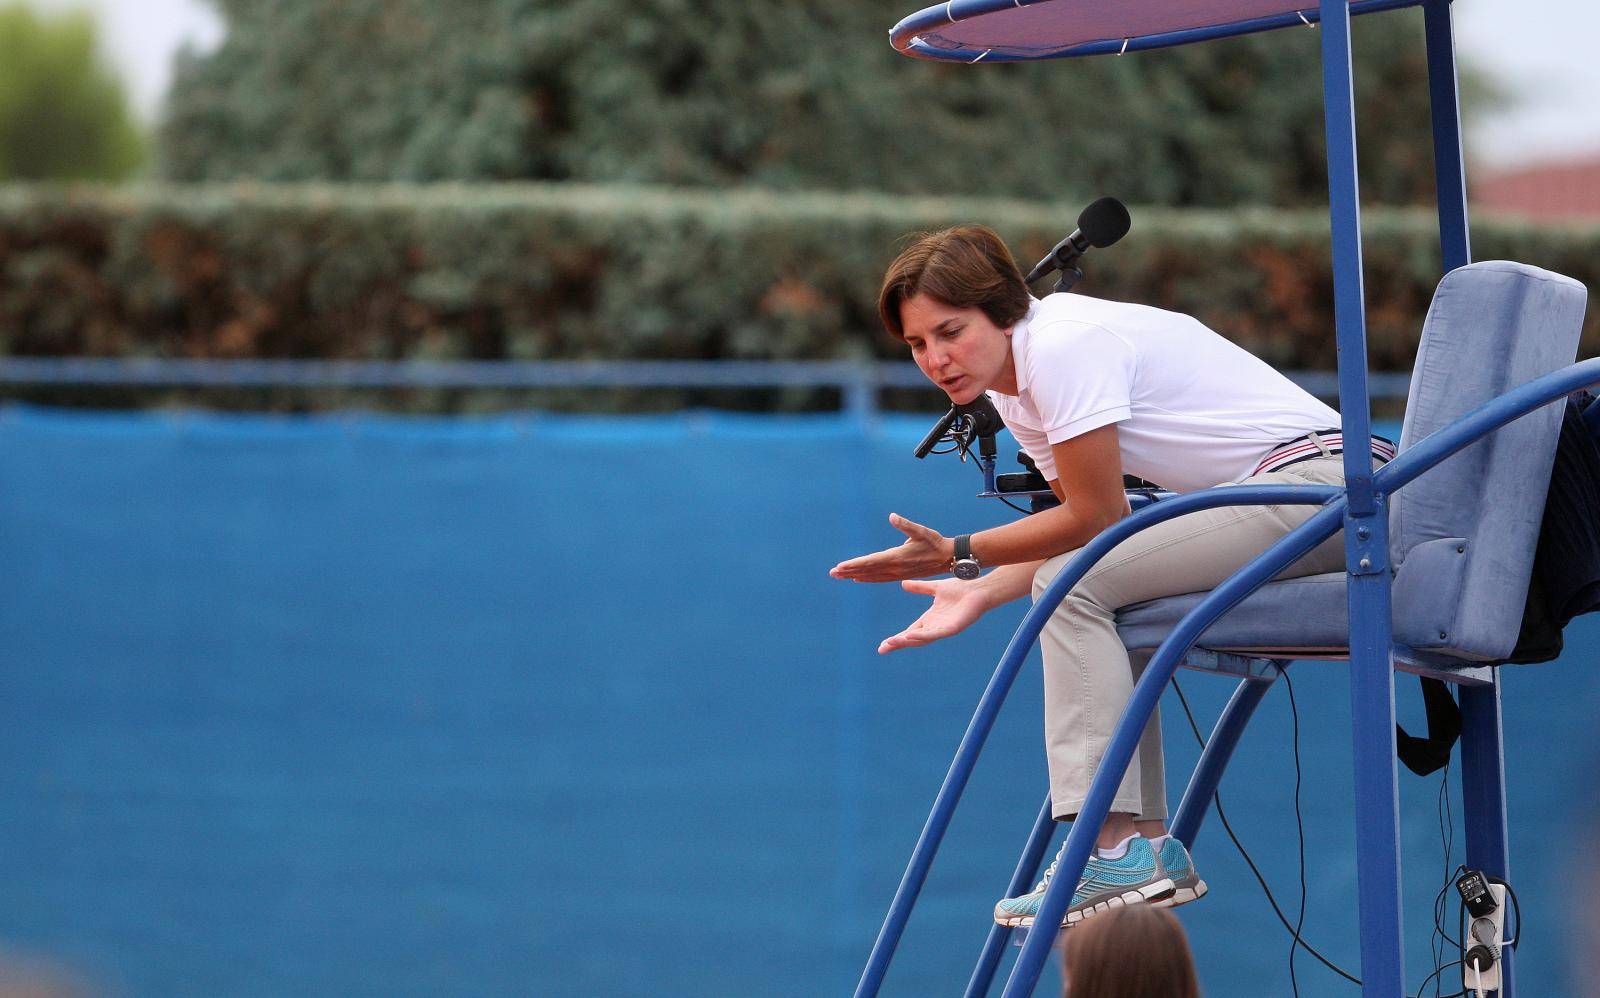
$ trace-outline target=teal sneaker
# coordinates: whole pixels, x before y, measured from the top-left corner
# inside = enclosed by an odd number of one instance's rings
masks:
[[[1169,898],[1152,902],[1155,907],[1174,907],[1203,897],[1208,891],[1207,884],[1197,876],[1192,859],[1183,844],[1174,837],[1169,836],[1160,849],[1158,859],[1174,885],[1174,894]]]
[[[1094,914],[1119,906],[1160,901],[1172,898],[1176,889],[1147,838],[1134,837],[1122,857],[1112,860],[1092,853],[1062,924],[1070,926]],[[1031,926],[1060,860],[1059,852],[1039,884],[1028,894],[1000,901],[995,907],[994,916],[997,924],[1009,927]]]

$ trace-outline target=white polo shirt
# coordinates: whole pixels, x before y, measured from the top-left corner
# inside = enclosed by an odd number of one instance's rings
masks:
[[[1191,316],[1141,305],[1115,302],[1069,293],[1034,301],[1026,317],[1014,327],[1010,338],[1019,394],[988,393],[1008,428],[1048,480],[1058,478],[1050,446],[1107,424],[1117,423],[1123,471],[1179,493],[1244,480],[1270,450],[1305,433],[1340,426],[1340,415],[1244,349],[1228,341]]]

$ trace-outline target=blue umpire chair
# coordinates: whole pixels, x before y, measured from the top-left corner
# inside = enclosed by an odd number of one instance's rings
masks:
[[[1560,408],[1548,406],[1467,447],[1394,496],[1390,513],[1394,656],[1396,668],[1470,684],[1487,679],[1484,663],[1505,661],[1518,636],[1561,417]],[[1494,260],[1454,270],[1441,281],[1425,321],[1411,383],[1400,445],[1401,452],[1511,389],[1573,363],[1586,305],[1586,289],[1574,280],[1524,265]],[[1200,638],[1200,647],[1276,659],[1348,658],[1349,645],[1347,572],[1268,582],[1211,625]],[[1154,649],[1205,594],[1189,594],[1130,606],[1118,612],[1118,632],[1130,649]]]
[[[1172,834],[1191,845],[1238,739],[1268,686],[1293,659],[1347,659],[1350,674],[1362,992],[1368,998],[1400,998],[1403,985],[1394,670],[1402,670],[1454,684],[1460,701],[1463,805],[1468,865],[1500,879],[1509,878],[1498,664],[1517,641],[1562,414],[1555,402],[1600,380],[1600,358],[1572,364],[1586,303],[1585,288],[1568,278],[1514,262],[1471,263],[1450,0],[1202,0],[948,0],[908,16],[890,31],[894,48],[915,58],[970,63],[1114,55],[1279,28],[1316,27],[1321,45],[1342,427],[1346,486],[1228,486],[1136,503],[1134,513],[1101,533],[1064,566],[1019,625],[979,703],[936,797],[855,994],[876,995],[943,836],[1001,705],[1051,612],[1092,566],[1125,538],[1155,523],[1205,509],[1231,505],[1305,504],[1321,508],[1213,591],[1157,600],[1120,611],[1118,629],[1128,647],[1153,650],[1065,841],[1056,872],[1004,988],[1007,998],[1032,994],[1115,792],[1166,686],[1180,664],[1242,677],[1210,738],[1170,826]],[[1372,471],[1349,20],[1410,5],[1423,9],[1443,277],[1424,324],[1399,452],[1392,462]],[[1046,799],[1005,896],[1020,894],[1034,881],[1055,830]],[[1342,530],[1346,572],[1272,582],[1286,567]],[[968,984],[967,998],[987,994],[1013,930],[993,926]],[[1515,995],[1514,953],[1507,947],[1500,962],[1499,998]]]
[[[1467,865],[1509,879],[1504,786],[1497,691],[1491,667],[1508,659],[1518,639],[1562,416],[1558,406],[1546,406],[1465,447],[1394,495],[1389,515],[1394,668],[1456,684],[1472,729],[1463,742]],[[1569,278],[1520,264],[1494,260],[1451,271],[1441,282],[1426,319],[1413,372],[1400,445],[1401,454],[1510,390],[1573,364],[1586,305],[1585,287]],[[1268,685],[1290,660],[1349,659],[1349,573],[1341,572],[1267,582],[1209,625],[1183,664],[1193,668],[1233,668],[1246,674],[1218,724],[1172,823],[1172,834],[1191,847],[1233,748]],[[1118,611],[1118,632],[1129,649],[1155,649],[1208,594],[1196,593],[1145,602]],[[1504,951],[1500,976],[1509,981],[1513,952]]]

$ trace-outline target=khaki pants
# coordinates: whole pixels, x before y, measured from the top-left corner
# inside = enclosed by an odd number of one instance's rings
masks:
[[[1314,504],[1260,507],[1225,507],[1194,513],[1144,529],[1113,549],[1069,593],[1043,629],[1040,641],[1043,660],[1046,744],[1054,816],[1059,820],[1075,816],[1150,653],[1125,650],[1115,628],[1115,609],[1160,597],[1210,590],[1318,510]],[[1151,718],[1110,810],[1133,814],[1140,819],[1165,819],[1167,813],[1159,712]],[[1304,461],[1279,471],[1253,476],[1238,484],[1344,484],[1342,454]],[[1278,576],[1285,578],[1339,571],[1344,568],[1343,534],[1336,534]],[[1076,551],[1046,560],[1034,576],[1035,601]]]

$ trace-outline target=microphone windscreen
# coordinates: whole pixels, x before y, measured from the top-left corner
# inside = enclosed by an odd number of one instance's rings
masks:
[[[1006,426],[987,394],[981,394],[971,402],[954,407],[959,413],[968,417],[973,421],[974,436],[987,436],[996,434]]]
[[[1115,197],[1102,197],[1085,208],[1078,218],[1078,227],[1083,236],[1093,247],[1102,248],[1110,245],[1121,239],[1131,228],[1131,219],[1127,208]]]

